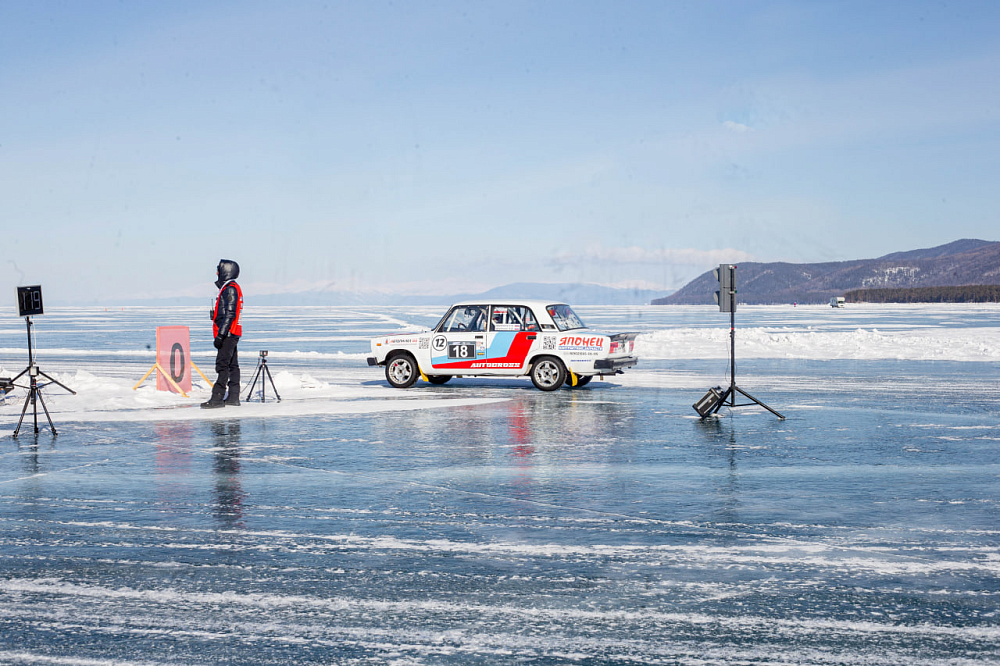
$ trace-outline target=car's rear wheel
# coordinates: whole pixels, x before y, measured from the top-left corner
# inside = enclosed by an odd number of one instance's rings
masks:
[[[567,376],[565,380],[566,385],[572,388],[579,388],[584,386],[588,384],[593,378],[593,376],[577,376],[577,382],[574,387],[572,383],[572,378],[567,372]]]
[[[560,360],[554,357],[548,356],[544,356],[535,361],[532,367],[530,374],[531,379],[536,388],[543,391],[553,391],[562,386],[566,379],[567,374],[564,366]]]
[[[419,372],[417,364],[414,358],[408,354],[403,353],[391,357],[386,364],[385,369],[385,376],[390,385],[396,388],[407,388],[413,385],[419,376]]]
[[[449,376],[440,376],[428,375],[427,377],[428,381],[432,384],[439,385],[444,384],[449,381],[453,377]]]

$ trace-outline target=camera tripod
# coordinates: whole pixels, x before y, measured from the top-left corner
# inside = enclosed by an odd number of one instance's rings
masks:
[[[276,389],[271,374],[267,365],[267,358],[268,352],[262,349],[259,354],[259,358],[254,377],[251,383],[245,402],[250,402],[253,392],[259,377],[261,384],[261,403],[266,402],[266,389],[265,376],[270,383],[274,392],[278,402],[282,400]]]
[[[15,385],[28,390],[17,427],[12,436],[17,438],[23,422],[29,402],[32,406],[33,411],[34,433],[39,434],[37,403],[40,402],[53,436],[58,434],[42,397],[41,389],[51,384],[55,384],[76,396],[76,392],[51,377],[39,369],[34,362],[31,332],[32,323],[30,317],[25,317],[27,327],[29,364],[25,369],[11,380],[12,384],[27,373],[29,380],[29,386]],[[49,379],[48,383],[42,384],[37,383],[39,376]]]

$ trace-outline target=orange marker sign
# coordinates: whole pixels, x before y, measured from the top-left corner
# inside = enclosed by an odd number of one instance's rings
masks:
[[[191,368],[199,373],[209,387],[212,383],[191,359],[189,340],[189,328],[184,326],[157,327],[156,336],[157,344],[156,361],[132,389],[137,390],[153,371],[157,370],[157,390],[165,390],[181,394],[186,398],[191,390]]]
[[[181,393],[191,392],[191,362],[189,332],[188,326],[162,326],[156,328],[157,370],[157,390],[163,390],[178,392],[175,387],[179,387]],[[166,376],[169,372],[170,382]]]

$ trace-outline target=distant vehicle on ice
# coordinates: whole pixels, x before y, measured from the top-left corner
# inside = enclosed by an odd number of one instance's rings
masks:
[[[846,301],[845,297],[834,297],[830,299],[830,306],[836,308],[840,308],[845,306]]]
[[[551,391],[565,385],[575,388],[586,385],[595,376],[620,374],[623,369],[634,366],[638,359],[633,355],[636,333],[604,334],[590,331],[569,305],[535,300],[508,301],[498,303],[464,302],[453,305],[435,327],[428,332],[380,337],[371,340],[372,357],[367,358],[369,366],[384,366],[386,379],[395,388],[409,388],[421,377],[433,384],[442,384],[454,377],[477,376],[529,376],[538,390]]]

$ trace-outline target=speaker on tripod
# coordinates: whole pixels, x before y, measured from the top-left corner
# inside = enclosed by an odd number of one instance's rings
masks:
[[[730,340],[731,380],[729,388],[714,387],[692,406],[703,419],[718,412],[724,405],[731,408],[758,405],[772,413],[780,419],[785,417],[761,401],[748,394],[736,384],[735,339],[735,313],[737,305],[736,273],[737,265],[721,264],[715,273],[720,285],[720,290],[715,292],[715,299],[721,311],[730,313],[731,321]],[[736,399],[737,392],[753,402],[738,404]]]

